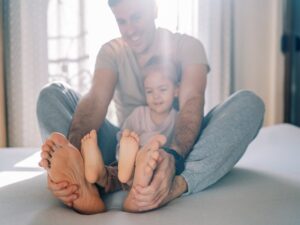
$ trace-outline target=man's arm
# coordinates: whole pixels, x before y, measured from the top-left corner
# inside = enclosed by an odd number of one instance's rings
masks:
[[[179,98],[179,114],[176,121],[175,128],[174,136],[171,147],[184,157],[189,153],[193,146],[199,133],[202,120],[203,116],[205,95],[207,69],[205,65],[189,65],[183,70],[182,79],[180,87]]]
[[[112,70],[106,69],[99,69],[95,71],[95,72],[91,88],[87,94],[83,96],[78,105],[74,114],[68,137],[71,143],[76,147],[80,149],[80,142],[82,137],[87,133],[93,129],[98,130],[101,126],[105,118],[109,104],[113,96],[114,91],[117,81],[117,77]]]

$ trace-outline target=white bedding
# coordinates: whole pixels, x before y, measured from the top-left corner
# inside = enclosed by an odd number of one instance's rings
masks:
[[[193,224],[214,225],[268,225],[300,225],[300,129],[294,126],[286,124],[282,124],[274,126],[263,128],[256,139],[249,147],[246,153],[233,170],[216,184],[209,188],[195,195],[179,198],[161,209],[141,214],[132,214],[119,211],[125,193],[121,192],[108,196],[105,200],[110,210],[105,213],[89,216],[80,215],[65,207],[56,200],[46,188],[46,174],[36,166],[39,159],[39,153],[37,148],[17,149],[0,149],[0,225],[11,224],[15,225],[34,224],[81,224],[130,225],[134,224],[153,225],[171,224],[176,225]]]

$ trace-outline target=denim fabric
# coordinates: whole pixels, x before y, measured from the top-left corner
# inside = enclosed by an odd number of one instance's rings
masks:
[[[38,98],[37,105],[37,117],[40,131],[43,142],[53,132],[59,132],[67,136],[69,131],[73,115],[75,111],[77,105],[80,99],[80,95],[74,91],[71,87],[64,83],[59,82],[55,82],[47,85],[42,89]],[[116,147],[117,143],[116,135],[119,130],[120,129],[116,127],[107,120],[105,120],[98,132],[98,145],[101,150],[105,164],[108,165],[116,161],[115,154]]]

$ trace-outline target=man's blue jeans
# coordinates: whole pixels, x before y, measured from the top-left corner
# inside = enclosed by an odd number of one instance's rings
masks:
[[[186,159],[186,168],[182,174],[188,185],[188,191],[185,195],[198,192],[213,184],[230,171],[242,156],[250,143],[256,136],[262,125],[265,111],[263,101],[256,95],[249,91],[238,91],[221,104],[212,109],[203,119],[199,137],[190,153]],[[73,90],[68,85],[61,83],[51,83],[43,88],[40,93],[37,104],[37,115],[41,134],[43,141],[53,132],[59,132],[67,136],[75,110],[81,96]],[[115,161],[115,154],[117,142],[116,135],[119,129],[113,125],[106,119],[98,132],[98,142],[106,165]]]

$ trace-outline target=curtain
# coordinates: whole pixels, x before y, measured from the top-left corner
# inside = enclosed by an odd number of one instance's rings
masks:
[[[211,71],[208,77],[207,100],[206,98],[207,106],[207,110],[224,101],[228,96],[234,92],[236,88],[234,84],[235,74],[234,65],[235,61],[234,36],[234,28],[233,24],[234,18],[234,13],[233,0],[216,0],[214,1],[209,1],[209,22],[207,25],[209,29],[207,33],[208,37],[208,55],[211,67]],[[199,7],[199,15],[201,15],[201,4]]]
[[[85,92],[89,87],[92,75],[91,71],[89,68],[89,62],[88,41],[87,43],[88,36],[87,21],[88,17],[87,12],[86,0],[50,0],[48,8],[48,44],[49,72],[49,81],[62,81],[68,83],[75,89],[80,92]]]
[[[0,147],[5,147],[6,145],[6,126],[5,107],[5,102],[4,95],[5,93],[4,88],[4,78],[3,57],[3,43],[2,36],[3,38],[2,26],[3,28],[2,21],[2,17],[0,17]],[[3,4],[2,0],[0,0],[0,12],[2,12],[2,4]]]
[[[187,33],[201,40],[206,50],[211,70],[208,76],[208,81],[206,93],[206,97],[205,112],[226,99],[229,95],[238,90],[243,89],[247,89],[253,91],[262,98],[266,106],[265,125],[269,125],[282,122],[283,118],[284,64],[283,66],[284,58],[280,51],[280,40],[282,33],[282,28],[284,4],[285,1],[279,0],[267,0],[263,1],[259,0],[192,0],[186,1],[182,0],[178,0],[178,19],[177,30],[181,32]]]
[[[38,94],[42,86],[46,84],[48,80],[47,47],[47,7],[48,1],[44,0],[4,0],[4,35],[5,49],[6,95],[8,126],[8,142],[9,146],[40,146],[41,142],[36,119],[36,102]]]
[[[41,140],[36,119],[36,102],[40,89],[47,83],[53,81],[61,81],[69,83],[73,88],[79,92],[84,93],[89,87],[94,67],[95,58],[100,47],[103,43],[118,35],[118,30],[117,28],[106,1],[84,0],[16,0],[12,1],[8,0],[2,0],[4,7],[4,28],[6,81],[7,97],[6,95],[7,110],[8,138],[9,146],[40,146]],[[98,27],[107,27],[104,29],[98,29]]]
[[[234,47],[233,43],[234,39],[233,32],[233,0],[189,0],[191,1],[178,0],[178,31],[180,32],[189,34],[199,39],[204,45],[208,58],[209,63],[211,70],[208,76],[208,80],[206,92],[206,97],[205,112],[207,112],[213,107],[227,98],[234,91]]]

